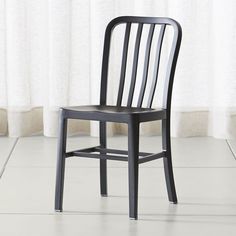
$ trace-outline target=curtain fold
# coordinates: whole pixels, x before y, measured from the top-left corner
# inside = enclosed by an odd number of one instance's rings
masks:
[[[205,0],[201,1],[189,0],[132,0],[128,1],[120,0],[97,0],[93,1],[73,0],[1,0],[0,5],[0,134],[16,137],[41,133],[47,136],[57,136],[58,110],[60,106],[91,104],[98,104],[104,31],[107,24],[112,18],[121,15],[166,16],[179,20],[183,30],[183,39],[177,67],[173,92],[172,136],[176,137],[197,136],[211,136],[219,138],[232,138],[236,136],[236,39],[236,16],[234,12],[236,2],[232,0],[225,2],[218,0]],[[96,136],[98,132],[98,122],[76,121],[69,121],[69,130],[70,134],[90,134]],[[141,134],[160,134],[160,122],[153,122],[141,125]],[[108,131],[110,135],[127,132],[125,125],[115,124],[108,124]],[[113,89],[117,83],[114,78],[110,85]],[[114,75],[118,68],[114,67],[111,71]],[[108,97],[113,100],[113,91]],[[119,56],[114,52],[115,58]]]

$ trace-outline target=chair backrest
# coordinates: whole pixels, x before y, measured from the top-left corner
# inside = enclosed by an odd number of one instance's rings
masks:
[[[108,25],[106,29],[104,43],[102,67],[100,98],[100,105],[106,105],[107,101],[108,68],[109,64],[109,58],[112,32],[117,25],[125,24],[125,31],[124,35],[122,57],[120,73],[120,80],[116,105],[121,106],[124,101],[122,101],[124,92],[124,87],[126,78],[127,64],[127,58],[130,42],[130,36],[131,28],[134,24],[138,25],[135,38],[132,62],[131,77],[130,85],[129,85],[127,102],[125,102],[125,106],[130,107],[144,107],[143,101],[146,90],[148,77],[152,78],[151,85],[147,95],[147,104],[145,107],[151,108],[158,78],[159,68],[163,42],[163,40],[167,27],[173,27],[173,36],[171,40],[172,42],[165,73],[164,89],[163,94],[163,103],[162,107],[166,109],[170,109],[173,83],[176,65],[182,36],[182,32],[180,24],[173,19],[161,17],[146,17],[122,16],[112,20]],[[132,104],[136,82],[138,63],[140,55],[140,43],[144,26],[144,25],[148,25],[149,29],[146,41],[146,45],[144,57],[142,80],[138,96],[137,104],[133,105]],[[156,45],[155,54],[155,58],[153,68],[153,76],[148,76],[150,60],[150,52],[154,44]],[[159,25],[159,33],[156,43],[152,41],[156,25]]]

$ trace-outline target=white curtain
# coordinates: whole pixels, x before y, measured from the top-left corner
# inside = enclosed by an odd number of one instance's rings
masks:
[[[105,27],[112,18],[121,15],[167,16],[179,21],[183,29],[183,39],[176,74],[173,95],[172,136],[201,136],[208,135],[220,138],[231,138],[236,136],[236,12],[236,0],[204,0],[200,1],[190,0],[59,0],[0,0],[0,134],[14,136],[30,135],[36,133],[42,132],[47,136],[56,136],[57,132],[58,110],[59,106],[90,104],[97,104],[99,100],[100,73],[103,38]],[[90,133],[96,136],[97,129],[96,124],[84,122],[70,122],[70,133]],[[160,131],[159,123],[150,123],[142,126],[142,133],[152,134]],[[110,133],[125,132],[125,127],[118,125],[110,125]]]

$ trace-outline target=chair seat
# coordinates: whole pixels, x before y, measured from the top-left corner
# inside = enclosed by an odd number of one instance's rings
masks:
[[[125,123],[129,121],[129,119],[134,117],[138,118],[140,122],[148,121],[152,120],[161,119],[165,119],[166,117],[166,110],[164,109],[141,108],[133,107],[119,107],[115,106],[97,105],[90,105],[88,106],[79,106],[63,107],[62,109],[66,118],[77,119],[84,119],[104,121],[118,122]]]

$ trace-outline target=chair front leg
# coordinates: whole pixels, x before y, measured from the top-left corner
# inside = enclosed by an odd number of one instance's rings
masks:
[[[60,212],[62,211],[63,199],[64,182],[65,164],[66,143],[67,133],[67,119],[64,118],[63,112],[64,111],[60,110],[59,117],[59,132],[58,139],[57,158],[57,163],[56,180],[55,199],[55,210]]]
[[[138,176],[139,166],[138,161],[139,155],[138,157],[139,151],[139,123],[135,121],[131,121],[128,125],[128,165],[129,185],[129,217],[132,219],[137,219],[138,211]]]
[[[177,203],[177,196],[175,186],[173,170],[172,163],[171,145],[170,126],[170,118],[169,116],[166,120],[162,120],[162,146],[164,151],[165,149],[166,153],[166,157],[163,158],[165,175],[167,189],[169,201],[175,203]]]
[[[100,160],[100,190],[101,196],[107,196],[107,160],[101,159]],[[106,123],[104,122],[100,122],[100,145],[102,148],[106,148],[107,144],[106,127]],[[101,154],[105,152],[101,151],[100,151]]]

